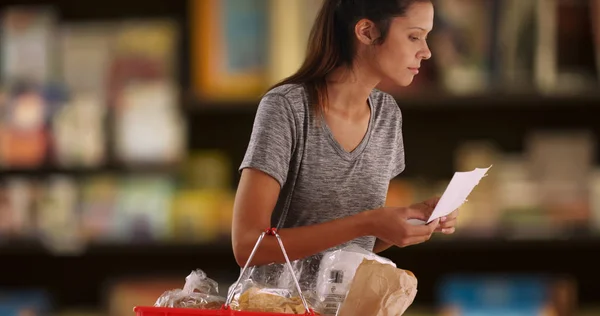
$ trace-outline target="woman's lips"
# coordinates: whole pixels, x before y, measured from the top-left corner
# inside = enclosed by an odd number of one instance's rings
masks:
[[[415,75],[417,75],[419,72],[419,68],[417,67],[409,67],[408,69]]]

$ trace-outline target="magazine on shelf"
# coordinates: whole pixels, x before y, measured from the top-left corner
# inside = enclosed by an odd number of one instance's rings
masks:
[[[172,197],[175,190],[174,183],[170,178],[163,176],[142,175],[138,176],[123,177],[120,181],[118,189],[116,212],[114,218],[113,231],[112,235],[116,242],[125,243],[155,243],[164,242],[169,235],[169,212],[171,208]]]
[[[116,176],[108,175],[98,175],[86,179],[80,184],[81,192],[81,226],[82,238],[87,242],[110,242],[114,226],[116,213],[119,180]]]
[[[106,97],[108,73],[111,60],[113,56],[114,42],[114,35],[117,30],[118,23],[72,23],[61,26],[59,30],[60,73],[60,77],[69,92],[92,94],[104,105]]]
[[[54,78],[54,59],[56,17],[54,11],[47,7],[26,7],[14,6],[3,11],[0,50],[2,61],[1,67],[2,71],[1,80],[5,83],[26,82],[38,84],[45,84]]]
[[[498,21],[498,41],[495,47],[500,71],[499,74],[501,86],[514,92],[520,90],[530,92],[534,87],[535,81],[535,53],[537,45],[536,39],[539,31],[538,16],[537,12],[538,6],[538,1],[506,0],[500,1]]]
[[[49,134],[46,122],[49,108],[49,104],[41,89],[32,88],[21,91],[12,91],[7,94],[1,109],[2,113],[0,128],[0,165],[5,168],[13,168],[22,169],[39,167],[44,163],[47,157],[49,142]]]
[[[268,81],[269,47],[269,0],[205,0],[205,1],[191,1],[191,19],[192,23],[191,46],[191,54],[196,57],[192,60],[192,84],[195,96],[200,98],[214,100],[246,100],[250,98],[258,98],[263,93]]]
[[[70,99],[54,116],[52,120],[53,148],[54,159],[58,165],[66,167],[96,167],[106,163],[106,138],[105,119],[107,116],[107,107],[96,94],[82,93],[73,92]]]
[[[142,21],[132,21],[128,20],[115,25],[115,34],[113,34],[112,55],[108,68],[108,100],[109,106],[118,108],[118,102],[124,89],[132,83],[151,81],[166,81],[175,84],[177,77],[177,69],[175,63],[178,34],[178,29],[173,21],[166,19]]]
[[[492,34],[495,29],[493,14],[494,2],[490,0],[440,0],[435,2],[436,10],[436,26],[431,35],[430,44],[435,56],[432,60],[435,64],[439,73],[443,88],[450,92],[461,94],[479,93],[489,88],[491,84],[491,60],[493,47]]]
[[[179,162],[185,153],[185,122],[178,109],[178,90],[175,85],[167,81],[131,83],[122,89],[120,102],[117,107],[115,120],[116,154],[119,161],[129,165],[165,165]]]
[[[593,16],[588,13],[593,10],[589,1],[558,1],[557,15],[558,15],[557,37],[558,47],[558,79],[557,88],[559,88],[558,92],[571,93],[584,93],[597,90],[598,77],[595,66],[596,60],[594,45]]]
[[[269,43],[268,84],[271,85],[276,83],[291,75],[299,69],[303,62],[306,54],[309,35],[313,24],[318,12],[322,5],[323,0],[289,0],[285,1],[269,1]]]
[[[77,181],[72,177],[61,175],[56,175],[49,178],[44,184],[44,192],[40,201],[40,205],[37,216],[38,235],[43,244],[54,253],[77,253],[82,250],[84,245],[81,238],[78,206],[79,196],[79,189]]]

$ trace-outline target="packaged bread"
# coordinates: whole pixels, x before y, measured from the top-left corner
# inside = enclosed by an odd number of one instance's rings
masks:
[[[373,260],[364,259],[357,269],[350,287],[348,294],[339,311],[338,316],[401,316],[413,302],[417,292],[417,279],[411,271],[396,268],[388,264],[384,264]]]
[[[303,305],[302,300],[299,296],[291,296],[289,291],[278,289],[271,289],[255,287],[251,287],[240,295],[238,299],[231,304],[232,309],[241,311],[254,312],[280,313],[295,314],[305,314],[306,310]]]

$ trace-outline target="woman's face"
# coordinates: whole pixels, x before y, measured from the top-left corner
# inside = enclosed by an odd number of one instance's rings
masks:
[[[434,9],[432,4],[428,2],[416,2],[407,11],[405,16],[393,18],[387,37],[381,45],[375,45],[372,58],[375,70],[383,79],[387,79],[400,86],[408,86],[419,72],[421,62],[430,58],[431,54],[427,42],[427,36],[433,27],[434,15]]]

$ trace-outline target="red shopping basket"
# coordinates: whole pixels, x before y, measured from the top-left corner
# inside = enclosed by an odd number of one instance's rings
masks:
[[[135,307],[134,310],[137,316],[289,316],[294,314],[252,312],[236,311],[223,308],[219,310],[206,310],[187,308],[170,308],[148,307]],[[303,315],[318,315],[311,311]]]
[[[290,269],[291,275],[303,304],[306,311],[304,315],[309,316],[319,316],[313,310],[309,308],[308,304],[302,293],[301,289],[290,262],[281,239],[275,228],[271,228],[264,231],[259,237],[246,263],[232,289],[228,294],[226,301],[220,310],[207,310],[188,308],[176,308],[154,307],[137,306],[133,308],[137,316],[288,316],[292,314],[284,313],[250,312],[232,310],[229,305],[233,299],[234,293],[241,279],[248,267],[263,239],[267,235],[276,237],[282,252],[285,258],[287,267]]]

